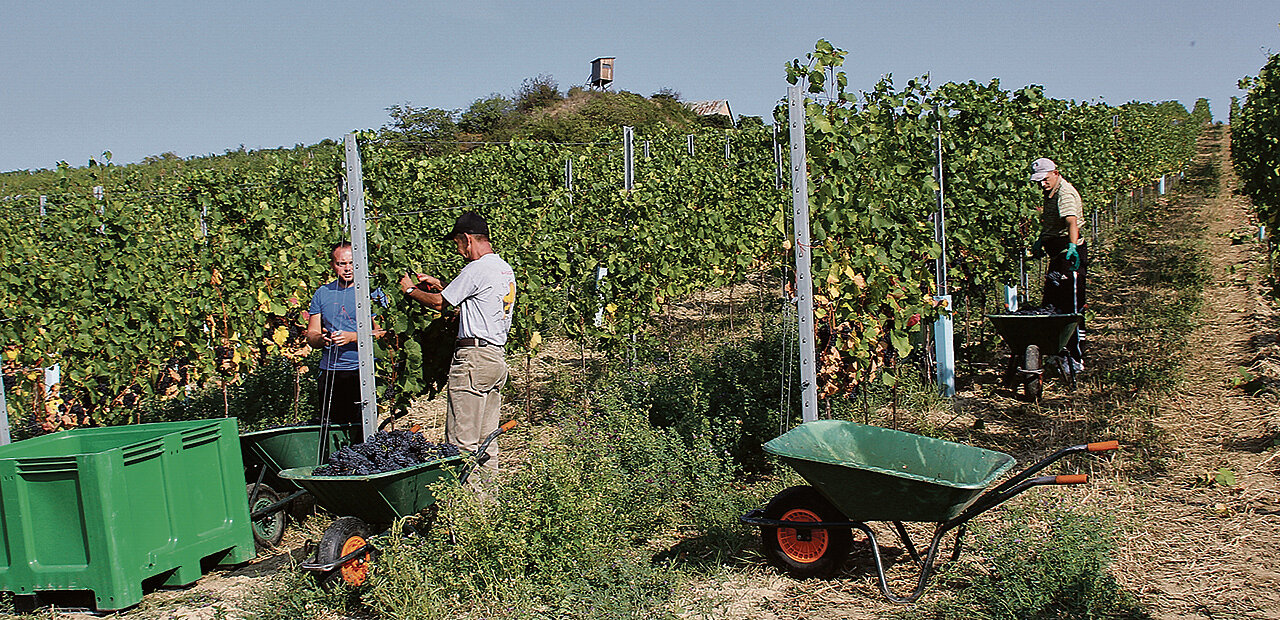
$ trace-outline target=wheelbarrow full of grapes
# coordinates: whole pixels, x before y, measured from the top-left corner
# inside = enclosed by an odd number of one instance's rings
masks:
[[[956,529],[951,561],[958,559],[967,522],[1032,487],[1087,483],[1087,475],[1036,475],[1066,455],[1117,449],[1115,440],[1063,448],[992,488],[992,484],[1016,464],[1008,454],[900,431],[837,420],[810,421],[766,443],[764,449],[792,467],[809,485],[789,487],[773,497],[766,507],[747,512],[740,521],[760,528],[764,555],[771,564],[798,578],[830,577],[840,570],[851,547],[854,528],[866,535],[875,564],[882,593],[893,602],[908,603],[920,598],[933,571],[944,536]],[[890,591],[877,538],[868,522],[890,522],[910,557],[920,569],[914,591],[903,597]],[[904,522],[928,522],[936,524],[932,539],[923,556],[908,535]]]
[[[1007,387],[1012,388],[1022,385],[1025,396],[1032,401],[1038,401],[1042,395],[1044,370],[1047,365],[1056,367],[1071,391],[1075,389],[1077,369],[1065,356],[1060,354],[1083,325],[1084,318],[1077,306],[1078,297],[1076,273],[1071,273],[1070,312],[1062,312],[1050,305],[1040,308],[1029,308],[1010,313],[986,315],[1009,348],[1010,356],[1004,380]]]
[[[280,471],[280,477],[294,482],[311,493],[319,506],[339,517],[326,529],[312,558],[299,566],[314,573],[320,584],[326,588],[339,579],[352,586],[362,585],[367,579],[369,565],[378,551],[371,537],[386,531],[398,518],[429,513],[437,502],[430,487],[443,480],[455,480],[461,485],[487,458],[487,448],[498,436],[517,425],[513,419],[485,437],[474,454],[440,453],[437,458],[388,471],[366,475],[315,475],[316,466],[301,467]]]
[[[1005,378],[1007,386],[1014,387],[1020,384],[1026,397],[1033,401],[1039,400],[1042,394],[1044,369],[1048,360],[1054,360],[1069,388],[1074,390],[1076,374],[1074,367],[1062,356],[1056,354],[1065,348],[1083,320],[1083,316],[1078,313],[1062,314],[992,314],[986,315],[1009,348],[1011,356]]]

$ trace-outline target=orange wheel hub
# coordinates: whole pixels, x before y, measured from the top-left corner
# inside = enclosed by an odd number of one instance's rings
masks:
[[[827,551],[829,543],[827,530],[823,529],[814,529],[808,530],[808,540],[802,540],[796,529],[779,527],[776,534],[780,549],[792,560],[799,563],[811,563],[820,559]],[[780,520],[798,522],[820,522],[821,520],[817,514],[807,509],[792,509],[784,514]]]
[[[368,556],[367,554],[351,560],[341,566],[340,569],[343,580],[350,585],[359,586],[366,582],[368,574]],[[345,556],[365,546],[366,542],[362,536],[352,536],[344,542],[339,557]]]

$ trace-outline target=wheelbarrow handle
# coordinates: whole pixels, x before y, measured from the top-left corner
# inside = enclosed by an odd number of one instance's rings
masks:
[[[461,475],[459,479],[460,484],[465,484],[472,473],[488,459],[487,449],[492,442],[500,435],[514,428],[518,425],[518,421],[513,419],[503,424],[489,434],[482,440],[474,454],[474,458],[470,466]]]
[[[1098,442],[1073,446],[1061,449],[1011,478],[996,488],[993,492],[999,492],[1007,489],[1034,475],[1058,460],[1068,455],[1081,452],[1096,452],[1119,449],[1119,441],[1112,440],[1110,441]]]
[[[514,428],[518,425],[518,421],[513,419],[505,423],[490,433],[482,440],[475,453],[476,460],[482,459],[486,452],[489,445],[500,435]]]
[[[1058,460],[1068,455],[1085,451],[1096,452],[1116,449],[1120,446],[1115,440],[1073,446],[1061,449],[980,496],[977,500],[952,521],[962,523],[994,507],[1033,486],[1049,484],[1081,484],[1087,482],[1087,476],[1043,476],[1034,479],[1031,477]]]

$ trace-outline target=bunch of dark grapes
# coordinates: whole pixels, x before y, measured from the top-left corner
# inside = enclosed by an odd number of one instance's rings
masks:
[[[1045,306],[1037,307],[1034,306],[1021,308],[1012,314],[1019,315],[1049,315],[1058,314],[1056,308],[1050,304]]]
[[[455,445],[445,443],[437,444],[429,442],[418,433],[406,430],[377,431],[363,443],[345,447],[332,454],[327,463],[315,469],[312,475],[335,476],[364,476],[411,467],[419,464],[447,458],[461,454]]]

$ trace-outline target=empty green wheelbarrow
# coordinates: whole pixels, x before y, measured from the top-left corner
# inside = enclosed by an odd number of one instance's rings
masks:
[[[1115,440],[1063,448],[991,489],[992,483],[1015,465],[1015,459],[1007,454],[894,430],[843,421],[823,420],[808,422],[765,444],[764,448],[795,469],[811,485],[790,487],[774,497],[765,508],[752,510],[741,517],[742,522],[760,527],[764,553],[769,562],[797,578],[824,577],[837,573],[850,549],[854,527],[867,535],[883,594],[893,602],[906,603],[919,599],[931,575],[941,540],[950,530],[957,529],[951,560],[958,558],[966,522],[1035,485],[1087,483],[1087,475],[1034,476],[1039,471],[1068,454],[1118,449]],[[867,521],[891,522],[911,558],[921,567],[916,587],[907,597],[890,592],[876,537]],[[926,554],[922,557],[904,527],[903,522],[932,522],[937,524]]]
[[[1083,315],[1075,313],[1038,315],[994,314],[986,315],[1010,349],[1011,357],[1005,378],[1010,387],[1022,384],[1026,397],[1034,401],[1039,400],[1043,389],[1044,357],[1057,354],[1064,349],[1083,320]],[[1075,384],[1075,373],[1070,364],[1063,364],[1063,375],[1072,390]]]
[[[324,588],[339,578],[352,587],[366,583],[370,563],[377,551],[371,537],[386,530],[396,519],[426,512],[437,502],[430,487],[442,480],[453,479],[464,485],[470,474],[488,458],[487,448],[498,436],[516,426],[517,422],[513,420],[504,424],[484,438],[474,454],[453,456],[396,470],[365,476],[316,476],[311,473],[317,466],[300,467],[279,472],[280,477],[295,482],[312,494],[318,505],[339,517],[325,531],[313,557],[299,567],[312,572]]]
[[[294,501],[307,495],[307,491],[293,482],[278,476],[281,471],[293,468],[319,465],[328,458],[328,454],[359,440],[362,434],[361,424],[329,425],[324,431],[319,424],[273,428],[239,435],[244,462],[252,530],[257,545],[274,546],[282,540],[286,526],[286,510]],[[327,445],[322,447],[320,440],[322,431],[328,434]]]

